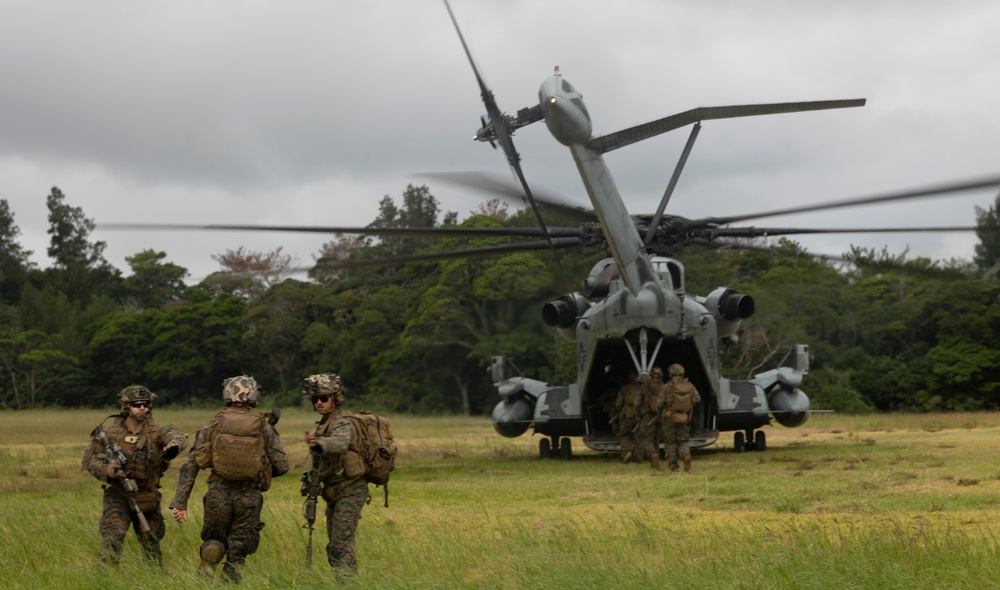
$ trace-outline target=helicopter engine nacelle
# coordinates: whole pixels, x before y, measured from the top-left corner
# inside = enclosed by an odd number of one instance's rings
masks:
[[[575,341],[575,330],[578,319],[589,308],[590,304],[588,300],[580,294],[573,292],[543,306],[542,313],[544,324],[557,328],[560,334],[567,340],[571,342]]]
[[[716,320],[718,337],[725,338],[735,334],[743,319],[747,319],[752,316],[755,311],[755,304],[752,297],[721,286],[712,292],[704,301],[705,307],[712,312]]]

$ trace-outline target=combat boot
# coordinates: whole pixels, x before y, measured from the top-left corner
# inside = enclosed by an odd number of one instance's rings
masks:
[[[691,473],[691,458],[686,456],[683,460],[684,467],[684,471],[687,473]]]
[[[226,549],[223,543],[217,540],[210,540],[203,543],[200,552],[201,561],[198,569],[208,578],[214,578],[215,566],[223,559]]]

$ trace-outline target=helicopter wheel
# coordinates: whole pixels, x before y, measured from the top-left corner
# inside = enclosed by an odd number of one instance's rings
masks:
[[[739,431],[734,433],[734,453],[743,453],[746,449],[746,445],[744,433]]]
[[[766,434],[762,431],[757,431],[754,435],[754,450],[759,452],[766,451]]]
[[[539,441],[539,455],[541,459],[545,459],[551,457],[551,444],[548,438],[544,438]]]
[[[568,460],[572,458],[572,447],[570,439],[567,436],[561,439],[558,450],[558,456],[562,459]]]

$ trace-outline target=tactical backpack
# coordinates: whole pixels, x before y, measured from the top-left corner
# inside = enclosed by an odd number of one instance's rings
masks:
[[[690,422],[690,415],[694,407],[694,388],[689,382],[685,382],[678,384],[670,384],[674,394],[672,405],[667,410],[672,412],[672,421],[676,424],[686,424]]]
[[[395,445],[389,421],[385,418],[369,412],[361,412],[356,414],[348,414],[343,417],[350,419],[355,428],[355,436],[349,445],[349,451],[355,453],[360,457],[365,469],[364,476],[367,482],[384,487],[385,499],[384,505],[388,508],[388,484],[391,473],[394,469],[398,450]]]
[[[264,450],[264,425],[267,419],[264,415],[257,412],[241,412],[223,411],[218,414],[208,426],[208,443],[196,452],[195,458],[200,468],[211,468],[214,474],[228,481],[256,481],[261,484],[262,491],[266,491],[270,482],[270,466]]]

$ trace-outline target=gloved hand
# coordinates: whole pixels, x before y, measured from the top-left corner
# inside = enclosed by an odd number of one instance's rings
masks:
[[[163,452],[163,458],[168,461],[174,459],[178,455],[180,448],[175,444],[166,447]]]
[[[122,470],[120,465],[116,463],[109,463],[106,469],[106,479],[119,479],[124,477],[124,473]]]

